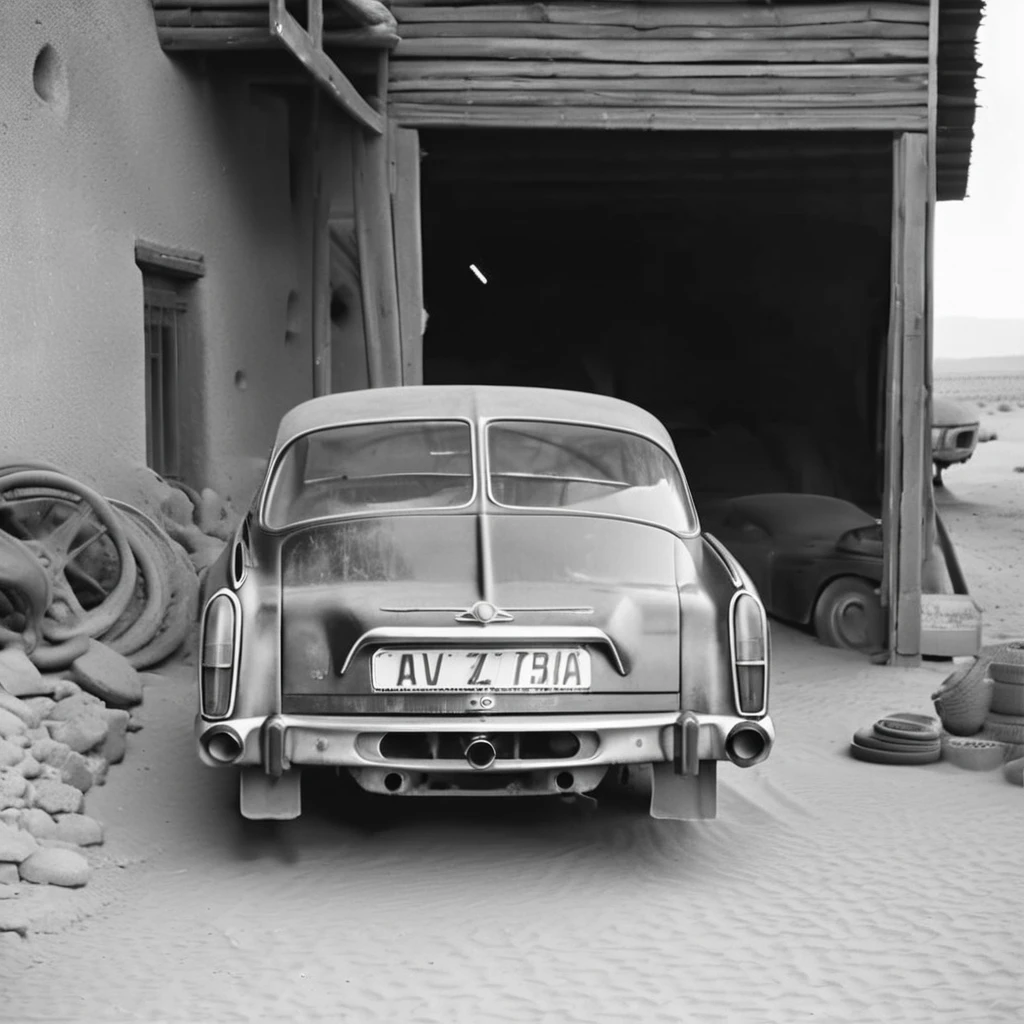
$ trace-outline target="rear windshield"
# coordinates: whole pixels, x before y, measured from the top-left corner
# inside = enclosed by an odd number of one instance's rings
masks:
[[[511,507],[557,509],[623,516],[656,523],[682,533],[695,532],[696,520],[689,496],[676,465],[663,449],[643,437],[612,429],[567,423],[499,421],[489,424],[487,435],[490,492],[494,502]]]
[[[291,443],[278,463],[268,489],[264,514],[267,527],[280,530],[305,521],[354,513],[454,507],[469,504],[474,493],[470,426],[462,421],[416,420],[333,427],[308,434]]]

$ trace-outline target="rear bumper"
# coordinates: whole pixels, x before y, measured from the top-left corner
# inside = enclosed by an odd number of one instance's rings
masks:
[[[663,712],[643,714],[415,717],[407,716],[311,716],[282,714],[212,723],[197,716],[195,730],[199,758],[209,766],[262,767],[268,775],[279,776],[293,766],[328,766],[420,772],[531,772],[673,761],[679,774],[695,774],[700,761],[729,760],[743,767],[765,760],[776,738],[770,715],[755,720],[729,715]],[[476,768],[464,757],[387,756],[380,748],[385,735],[408,734],[427,736],[485,736],[497,739],[544,733],[576,734],[580,748],[568,757],[499,757],[485,769]],[[735,740],[743,733],[763,746],[750,757],[751,748]]]

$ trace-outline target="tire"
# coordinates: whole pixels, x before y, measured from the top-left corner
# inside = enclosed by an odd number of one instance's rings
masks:
[[[989,676],[997,683],[1024,686],[1024,665],[1011,663],[1000,660],[993,660],[989,666]]]
[[[938,742],[940,738],[940,732],[938,728],[894,718],[884,718],[874,724],[874,734],[906,743],[929,743]]]
[[[992,698],[990,707],[992,712],[1000,714],[1019,717],[1024,716],[1024,685],[1008,682],[995,681],[993,685]]]
[[[853,758],[862,761],[871,763],[897,765],[922,765],[937,762],[941,756],[941,747],[927,748],[918,752],[876,749],[862,746],[853,742],[850,746],[850,753]]]
[[[939,732],[941,727],[939,721],[935,716],[915,713],[898,713],[886,716],[886,721],[905,722],[917,725],[921,725]]]
[[[887,750],[911,753],[919,753],[934,746],[938,747],[938,740],[935,744],[923,743],[919,741],[902,742],[893,738],[876,734],[871,728],[864,728],[855,732],[853,742],[858,746],[881,750]]]
[[[846,576],[835,579],[824,587],[815,605],[813,620],[815,632],[821,642],[830,646],[867,653],[876,653],[884,649],[885,635],[885,619],[875,585],[862,577]]]
[[[130,655],[149,643],[156,634],[164,617],[171,596],[171,582],[163,554],[146,531],[130,513],[125,512],[123,506],[114,506],[122,522],[138,566],[140,579],[132,602],[121,617],[100,639],[115,652],[124,656]]]
[[[964,769],[985,771],[995,769],[1005,762],[1008,746],[998,741],[957,737],[947,737],[942,744],[942,751],[944,759]]]

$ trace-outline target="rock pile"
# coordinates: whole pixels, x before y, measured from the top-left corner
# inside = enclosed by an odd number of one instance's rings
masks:
[[[109,766],[124,760],[128,733],[142,728],[134,715],[142,700],[141,678],[127,660],[93,639],[87,652],[60,673],[40,673],[22,649],[11,645],[0,651],[0,886],[16,886],[20,883],[77,887],[87,884],[91,870],[84,850],[103,843],[103,825],[84,813],[86,796],[94,786],[104,785]],[[0,930],[4,930],[4,916],[0,914]]]
[[[27,932],[26,917],[17,913],[17,897],[28,886],[84,887],[91,874],[88,850],[104,843],[104,826],[84,812],[87,793],[105,782],[109,767],[125,759],[128,733],[142,728],[138,713],[144,695],[139,670],[159,664],[183,646],[196,624],[202,577],[237,529],[241,518],[212,490],[197,492],[144,471],[138,501],[146,509],[102,496],[54,467],[37,461],[0,459],[0,931]]]

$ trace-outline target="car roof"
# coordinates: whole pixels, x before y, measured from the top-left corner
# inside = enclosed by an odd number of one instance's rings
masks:
[[[294,438],[309,431],[359,421],[398,418],[465,418],[479,422],[486,419],[526,417],[553,420],[575,420],[628,430],[647,436],[672,452],[674,448],[667,432],[658,419],[640,407],[616,398],[590,393],[545,388],[483,385],[420,385],[369,389],[337,393],[308,400],[290,410],[281,420],[275,442],[275,450],[279,450]]]

